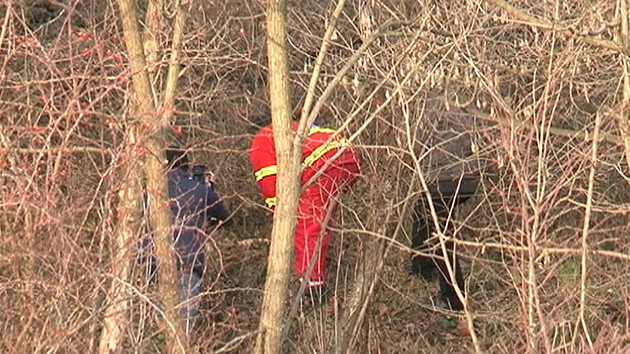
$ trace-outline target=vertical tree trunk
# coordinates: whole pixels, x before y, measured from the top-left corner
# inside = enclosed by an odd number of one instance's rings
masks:
[[[258,335],[255,346],[255,353],[279,353],[281,348],[281,338],[284,313],[285,313],[284,302],[290,277],[293,251],[293,242],[296,223],[295,219],[298,203],[301,146],[291,128],[291,115],[286,28],[286,0],[269,0],[267,6],[267,44],[268,48],[270,97],[273,129],[278,169],[277,186],[277,195],[278,201],[274,217],[264,294]]]
[[[153,234],[153,238],[158,260],[158,278],[161,296],[164,307],[165,322],[169,325],[166,334],[167,353],[189,353],[186,333],[183,324],[175,307],[178,302],[177,283],[177,272],[175,266],[173,254],[170,210],[168,206],[168,193],[166,180],[164,174],[164,165],[165,155],[163,149],[165,145],[164,134],[166,123],[163,116],[157,112],[147,70],[146,61],[139,29],[135,1],[129,0],[118,0],[123,28],[124,39],[130,60],[130,69],[132,77],[139,122],[146,130],[146,136],[140,139],[141,150],[145,153],[144,168],[147,184],[147,193],[151,202],[150,207],[150,223]]]
[[[129,292],[128,285],[132,258],[129,251],[134,247],[134,242],[137,238],[138,226],[140,218],[140,176],[135,166],[138,159],[134,156],[131,147],[135,142],[135,133],[129,130],[126,141],[127,159],[121,163],[121,180],[128,181],[122,187],[118,194],[119,198],[118,207],[121,216],[117,224],[111,261],[111,282],[108,294],[108,304],[105,312],[99,346],[99,354],[106,354],[120,353],[124,330],[128,322],[128,314],[129,304],[128,300]]]
[[[630,63],[625,54],[622,54],[622,60],[624,68],[623,73],[623,94],[622,109],[619,114],[619,126],[622,140],[624,145],[626,161],[630,167]],[[629,33],[630,21],[630,15],[628,8],[627,0],[620,0],[620,30],[619,41],[622,47],[626,49],[630,41]]]
[[[334,351],[337,354],[347,353],[353,346],[363,322],[369,303],[371,297],[377,284],[378,276],[382,270],[384,263],[384,255],[386,244],[384,239],[376,238],[368,240],[365,244],[365,250],[359,268],[359,272],[355,277],[348,297],[344,306],[341,322],[341,331],[338,342]],[[391,205],[386,208],[371,212],[369,230],[374,230],[380,235],[387,235],[390,213],[383,212],[391,209]],[[384,201],[381,205],[388,205]]]
[[[373,239],[365,242],[364,252],[358,272],[355,277],[342,315],[340,336],[335,350],[336,354],[346,353],[351,348],[363,321],[365,310],[372,292],[376,284],[377,276],[383,266],[383,250],[384,242],[380,239]],[[369,229],[382,235],[386,234],[389,215],[389,208],[383,207],[387,205],[382,195],[382,190],[372,189],[369,196],[372,205],[379,205],[384,206],[371,211],[368,223]],[[363,0],[359,2],[358,26],[360,30],[361,38],[365,43],[375,30],[374,16],[372,6],[369,1]],[[365,60],[362,57],[357,66],[365,72],[369,69]],[[378,185],[379,171],[370,170],[370,174],[376,177],[371,179],[374,184]],[[363,99],[365,87],[357,87],[358,99]],[[382,136],[378,124],[373,126],[376,131],[374,136]],[[373,152],[375,161],[379,161],[379,150]]]

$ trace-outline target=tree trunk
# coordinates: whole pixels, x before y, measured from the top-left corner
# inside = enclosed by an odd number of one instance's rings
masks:
[[[120,180],[127,181],[118,194],[119,198],[117,207],[122,217],[118,220],[113,248],[113,254],[111,260],[111,282],[108,294],[108,302],[103,321],[103,328],[100,339],[99,348],[99,354],[120,353],[125,327],[128,323],[129,291],[128,287],[132,257],[129,251],[133,248],[137,235],[140,216],[140,176],[135,166],[138,159],[134,157],[122,162]],[[135,142],[135,134],[130,130],[126,143],[128,156],[133,156],[131,147]]]
[[[354,280],[342,314],[341,325],[341,331],[338,342],[333,351],[337,354],[346,353],[351,348],[359,330],[362,325],[364,316],[372,293],[376,285],[377,277],[383,267],[383,251],[384,241],[379,238],[363,242],[365,246],[363,256],[360,262],[359,271]],[[359,1],[358,26],[360,30],[361,38],[364,42],[368,40],[375,30],[374,18],[372,5],[368,0]],[[390,212],[388,207],[374,209],[370,214],[369,223],[369,230],[374,231],[381,235],[386,235]],[[382,195],[383,190],[372,188],[369,197],[372,205],[386,206],[387,204]],[[383,176],[378,169],[371,168],[370,174],[374,176],[371,184],[382,185],[378,178]],[[361,59],[357,66],[367,73],[369,68],[365,59]],[[378,140],[382,140],[382,134],[377,124],[373,126],[375,130],[374,135]],[[366,87],[358,87],[358,99],[366,99],[363,93]],[[372,152],[373,156],[372,161],[379,161],[381,152],[377,150]],[[377,146],[383,141],[376,141]]]
[[[385,240],[379,238],[369,240],[365,245],[365,250],[361,261],[360,270],[355,278],[345,305],[341,321],[341,332],[339,337],[339,341],[334,349],[334,353],[339,354],[347,353],[351,347],[352,348],[363,322],[370,300],[378,281],[378,277],[383,267],[384,262]],[[390,213],[383,213],[375,210],[371,215],[371,219],[375,224],[369,229],[374,230],[381,235],[386,235]]]
[[[157,112],[147,70],[146,60],[138,24],[138,18],[135,8],[135,1],[129,0],[118,0],[123,28],[124,39],[130,60],[130,68],[134,90],[136,109],[141,126],[146,129],[146,136],[140,139],[140,150],[144,155],[144,170],[147,181],[147,192],[150,202],[150,222],[153,238],[158,260],[158,279],[161,297],[163,303],[165,321],[168,325],[166,332],[166,344],[168,353],[188,353],[188,341],[184,326],[175,308],[178,302],[177,277],[173,253],[170,211],[168,207],[168,193],[166,180],[164,174],[165,145],[164,132],[166,126],[164,117]]]
[[[619,114],[619,126],[622,140],[624,145],[626,161],[630,167],[630,63],[625,54],[622,54],[623,69],[623,94],[622,109]],[[630,13],[628,10],[628,5],[626,0],[620,0],[620,31],[619,40],[622,47],[626,48],[630,42],[629,32],[630,22]]]
[[[285,313],[284,302],[291,273],[294,234],[296,225],[295,216],[297,212],[300,169],[301,145],[291,128],[291,115],[286,28],[286,0],[269,0],[267,7],[267,39],[269,67],[269,83],[273,130],[278,168],[277,187],[277,202],[272,232],[265,287],[258,335],[255,346],[255,353],[279,353],[281,349],[281,338],[284,313]]]

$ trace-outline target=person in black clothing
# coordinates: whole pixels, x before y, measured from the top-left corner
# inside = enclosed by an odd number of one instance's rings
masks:
[[[412,213],[412,248],[422,253],[414,252],[411,259],[411,272],[427,280],[431,280],[439,276],[440,291],[434,302],[437,306],[451,310],[463,310],[463,305],[455,291],[453,280],[464,295],[465,289],[463,272],[452,242],[447,242],[445,255],[436,234],[436,223],[442,233],[452,238],[454,229],[452,217],[460,206],[465,203],[476,193],[481,177],[482,165],[478,146],[474,132],[480,128],[474,117],[461,109],[449,109],[441,98],[429,98],[424,103],[422,120],[416,127],[421,148],[419,164],[427,185],[430,198],[425,191],[421,192]],[[434,205],[437,223],[433,219],[429,206],[429,200]],[[450,276],[445,258],[449,260],[455,277]]]
[[[437,257],[414,254],[412,258],[411,269],[413,273],[418,275],[428,281],[434,280],[439,275],[440,293],[434,302],[440,307],[457,311],[463,309],[463,305],[457,295],[444,257],[447,257],[451,265],[457,285],[463,294],[465,294],[463,271],[454,251],[454,246],[452,242],[446,242],[447,255],[444,254],[438,240],[432,238],[436,230],[434,221],[426,197],[420,197],[416,204],[413,214],[412,241],[412,249],[428,254],[434,253]],[[446,235],[450,236],[452,220],[447,227],[446,222],[457,206],[464,203],[474,195],[480,179],[469,176],[460,180],[448,180],[440,181],[429,186],[429,191],[441,231],[446,230]]]

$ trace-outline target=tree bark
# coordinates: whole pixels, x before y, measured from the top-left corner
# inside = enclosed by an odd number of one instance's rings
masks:
[[[334,353],[339,354],[347,353],[351,349],[361,327],[372,295],[377,284],[378,276],[382,270],[384,262],[385,243],[385,239],[371,239],[366,244],[360,267],[361,271],[356,276],[354,280],[343,311],[341,322],[341,332],[339,337],[339,341],[334,349]],[[390,213],[383,213],[376,211],[372,213],[371,219],[377,223],[369,229],[376,230],[379,235],[386,235]]]
[[[360,271],[355,277],[345,305],[341,320],[341,329],[338,342],[333,353],[340,354],[347,353],[352,346],[362,324],[366,309],[377,281],[377,276],[381,271],[383,263],[383,251],[384,241],[380,239],[372,239],[364,243],[364,253],[359,267]],[[365,43],[374,32],[375,28],[373,9],[369,1],[364,0],[359,2],[358,26],[360,30],[361,38]],[[383,207],[371,211],[369,221],[369,229],[375,231],[381,235],[386,235],[390,212],[389,208]],[[387,206],[386,200],[382,197],[382,191],[377,189],[371,189],[369,196],[372,205]],[[373,179],[375,185],[379,184],[380,171],[372,169]],[[366,73],[369,69],[365,60],[361,60],[357,66]],[[357,87],[358,99],[365,99],[363,92],[365,88]],[[374,127],[376,137],[383,137],[377,123]],[[373,161],[379,161],[381,151],[373,151],[374,156]],[[383,143],[381,138],[377,138],[377,144]]]
[[[135,156],[121,163],[121,169],[120,180],[128,181],[119,192],[118,209],[122,218],[118,220],[116,230],[113,248],[113,255],[111,261],[111,282],[108,294],[108,302],[103,321],[103,328],[100,339],[99,348],[99,354],[106,354],[121,353],[121,345],[125,328],[128,323],[129,295],[129,290],[128,286],[132,259],[129,250],[131,250],[137,237],[138,228],[140,217],[140,175],[134,166],[138,160]],[[133,156],[131,147],[135,142],[135,134],[131,130],[127,135],[126,144],[129,156]]]
[[[255,353],[279,353],[282,345],[281,337],[285,308],[284,303],[291,273],[294,234],[296,225],[295,216],[297,212],[300,169],[301,146],[300,141],[291,128],[291,115],[286,26],[286,0],[269,0],[267,6],[267,39],[269,67],[269,84],[272,119],[278,169],[277,186],[277,197],[278,201],[275,212],[268,260],[267,273],[258,335],[255,346]]]
[[[630,63],[628,60],[626,55],[622,55],[623,69],[623,95],[622,106],[624,108],[620,110],[618,122],[620,130],[621,139],[624,146],[626,161],[630,167]],[[625,48],[627,47],[630,40],[629,36],[630,18],[630,14],[628,10],[628,5],[626,0],[620,0],[620,25],[619,41],[621,46]]]
[[[164,133],[166,125],[162,115],[157,112],[151,87],[143,45],[138,24],[138,17],[135,7],[135,1],[129,0],[117,0],[119,6],[123,28],[123,35],[129,57],[129,62],[139,123],[145,130],[145,135],[140,141],[139,149],[144,155],[144,172],[146,176],[147,195],[150,201],[150,222],[153,238],[158,260],[158,278],[160,293],[164,308],[164,319],[168,326],[166,333],[166,347],[168,353],[188,353],[188,341],[184,326],[175,307],[178,303],[177,280],[177,273],[173,256],[172,233],[171,228],[172,222],[168,202],[167,182],[164,173],[164,165],[165,157],[164,148],[165,144]]]

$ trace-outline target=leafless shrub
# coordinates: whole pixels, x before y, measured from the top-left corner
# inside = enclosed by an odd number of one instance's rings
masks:
[[[335,260],[330,276],[336,288],[328,313],[300,315],[289,338],[286,351],[297,352],[334,346],[338,320],[354,277],[362,272],[361,261],[368,241],[380,238],[391,244],[355,345],[354,352],[473,352],[468,323],[432,310],[426,303],[432,286],[406,275],[405,265],[411,253],[407,236],[409,203],[421,193],[406,137],[405,114],[416,124],[425,118],[421,98],[437,86],[445,90],[449,106],[466,111],[481,123],[474,133],[488,165],[479,195],[454,217],[456,243],[467,267],[470,313],[481,350],[493,353],[530,352],[625,352],[628,348],[628,288],[624,276],[628,269],[627,162],[617,123],[626,112],[622,100],[623,57],[619,52],[584,40],[582,36],[620,43],[620,2],[599,0],[560,3],[516,1],[509,4],[544,22],[535,22],[498,8],[499,1],[404,1],[376,2],[371,8],[372,30],[382,32],[331,94],[317,123],[343,126],[347,137],[360,130],[353,142],[362,152],[364,178],[342,203],[343,227],[331,252]],[[127,105],[129,80],[113,4],[94,2],[30,4],[15,1],[2,8],[0,99],[0,196],[0,301],[2,308],[0,352],[92,352],[97,344],[117,215],[117,192],[125,185],[116,168],[134,149],[122,147],[124,124],[134,124]],[[234,228],[211,236],[210,276],[195,344],[207,351],[217,350],[237,337],[233,352],[247,352],[256,326],[269,228],[245,155],[249,137],[247,116],[267,109],[263,3],[239,1],[219,4],[197,3],[189,22],[173,133],[176,139],[193,150],[193,158],[212,167],[236,217]],[[316,2],[291,2],[292,76],[297,112],[332,4]],[[371,2],[349,1],[325,64],[320,94],[366,38],[360,8]],[[127,339],[129,350],[151,352],[162,346],[147,314],[153,299],[138,270]],[[377,233],[386,214],[390,217],[384,233]],[[598,114],[600,140],[592,141]],[[590,198],[591,210],[585,235],[586,206]],[[590,159],[594,143],[598,144],[597,160]],[[131,257],[136,245],[128,245]]]

